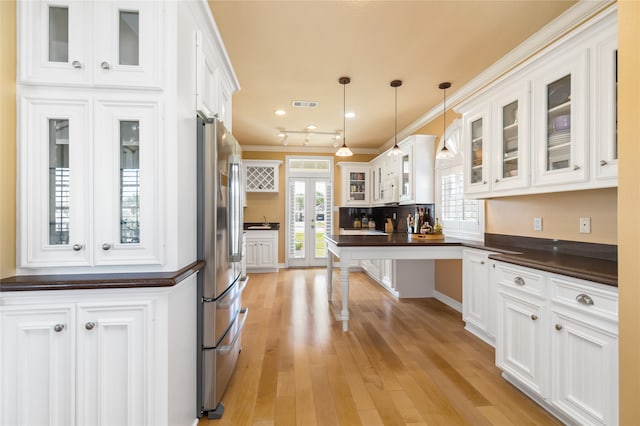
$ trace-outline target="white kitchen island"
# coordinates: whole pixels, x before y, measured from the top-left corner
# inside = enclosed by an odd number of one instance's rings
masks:
[[[401,280],[398,285],[402,287],[414,297],[429,297],[435,287],[434,266],[434,260],[443,259],[462,259],[463,241],[449,238],[441,240],[413,240],[410,234],[391,233],[384,235],[329,235],[325,236],[328,251],[327,262],[327,289],[329,300],[332,300],[334,260],[332,254],[339,258],[339,265],[341,272],[340,284],[342,301],[340,313],[335,318],[343,323],[343,331],[348,331],[349,311],[349,268],[359,266],[359,261],[375,259],[387,259],[403,261],[422,261],[413,264],[416,268],[406,268],[400,276]],[[421,291],[422,295],[418,296],[416,291]]]

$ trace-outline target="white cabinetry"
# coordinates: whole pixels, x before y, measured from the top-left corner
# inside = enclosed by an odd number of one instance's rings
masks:
[[[278,270],[278,230],[247,230],[246,233],[246,269],[250,272],[272,272]]]
[[[39,0],[18,3],[19,35],[18,45],[19,65],[18,75],[21,83],[32,84],[54,84],[160,88],[162,79],[164,42],[163,35],[164,10],[161,2],[130,1],[106,2],[58,0]]]
[[[430,204],[434,203],[434,148],[435,136],[427,135],[413,135],[399,143],[399,147],[404,152],[400,159],[400,185],[399,198],[401,204]]]
[[[617,26],[616,7],[612,6],[584,25],[578,27],[521,64],[473,97],[460,104],[455,109],[463,114],[463,131],[465,159],[464,174],[465,196],[481,198],[609,187],[617,187]]]
[[[488,257],[492,253],[487,251],[468,249],[464,248],[463,253],[463,294],[462,298],[463,316],[466,329],[489,344],[493,346],[495,342],[496,309],[496,298],[495,285],[492,279],[491,269],[491,262]]]
[[[369,173],[370,167],[368,163],[346,162],[341,162],[336,164],[341,167],[342,183],[342,206],[368,206],[370,202],[369,191]]]
[[[617,288],[518,266],[496,262],[495,279],[498,286],[498,323],[496,339],[496,363],[505,373],[505,377],[563,420],[572,423],[596,425],[614,425],[618,423],[618,307]]]
[[[32,96],[26,88],[19,100],[21,139],[20,154],[19,209],[27,214],[19,220],[20,267],[89,266],[95,265],[158,264],[162,262],[158,187],[159,167],[163,144],[158,129],[160,106],[152,96],[134,101],[125,100],[122,96],[102,97],[72,96],[50,91],[50,96]]]
[[[282,163],[280,160],[243,160],[243,165],[245,172],[245,184],[246,192],[279,192],[279,168]]]

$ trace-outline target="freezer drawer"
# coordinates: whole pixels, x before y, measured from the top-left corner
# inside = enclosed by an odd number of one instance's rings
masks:
[[[248,313],[248,308],[242,308],[237,317],[223,338],[218,347],[211,349],[207,349],[203,350],[203,376],[202,387],[203,403],[202,412],[208,412],[216,409],[233,373],[241,347],[241,332],[246,320]],[[216,412],[221,415],[220,409]]]
[[[242,293],[248,281],[247,279],[244,280],[237,280],[223,296],[211,302],[203,302],[203,341],[202,343],[204,348],[211,348],[216,346],[238,314],[242,303]]]

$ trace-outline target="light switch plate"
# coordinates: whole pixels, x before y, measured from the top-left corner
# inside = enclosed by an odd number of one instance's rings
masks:
[[[580,220],[580,233],[584,233],[589,234],[591,233],[591,221],[590,217],[581,217]]]
[[[540,217],[534,217],[533,222],[533,227],[534,231],[542,231],[542,218]]]

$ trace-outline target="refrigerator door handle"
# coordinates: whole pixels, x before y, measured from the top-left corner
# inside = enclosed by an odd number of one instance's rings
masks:
[[[224,309],[229,307],[233,305],[237,299],[241,296],[248,282],[249,277],[245,277],[245,278],[240,280],[241,282],[241,286],[239,290],[235,296],[230,300],[227,302],[218,304],[218,309]]]
[[[230,227],[229,231],[230,259],[233,262],[240,262],[242,257],[241,225],[241,205],[240,164],[237,162],[229,162],[229,170],[229,223]]]
[[[219,352],[229,352],[234,346],[237,340],[240,336],[248,315],[248,309],[247,307],[243,307],[240,311],[240,314],[244,315],[243,316],[243,318],[239,328],[231,343],[229,345],[221,346],[215,350]]]

